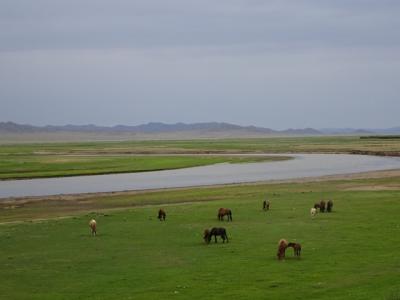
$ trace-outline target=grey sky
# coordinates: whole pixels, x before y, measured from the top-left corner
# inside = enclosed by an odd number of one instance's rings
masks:
[[[222,121],[245,125],[256,125],[274,128],[303,127],[381,127],[400,126],[400,1],[376,0],[294,0],[290,1],[232,0],[107,1],[101,0],[0,0],[0,121],[13,121],[40,125],[73,123],[78,124],[94,123],[99,125],[136,124],[152,121],[185,122]]]

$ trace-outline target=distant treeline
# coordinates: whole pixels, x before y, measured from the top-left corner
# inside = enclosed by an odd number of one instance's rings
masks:
[[[361,136],[360,139],[400,139],[400,135],[378,135],[376,136]]]

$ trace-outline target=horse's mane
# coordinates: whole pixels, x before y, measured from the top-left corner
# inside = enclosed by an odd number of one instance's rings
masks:
[[[281,246],[282,244],[287,246],[288,244],[287,240],[283,239],[281,239],[278,244],[278,246]]]

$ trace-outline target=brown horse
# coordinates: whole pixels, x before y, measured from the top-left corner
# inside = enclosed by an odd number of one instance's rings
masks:
[[[265,211],[269,210],[270,204],[271,203],[267,200],[264,200],[263,203],[263,210]]]
[[[331,200],[330,199],[327,203],[327,212],[331,212],[332,210],[333,205],[333,201]]]
[[[301,253],[301,245],[298,243],[291,242],[289,243],[288,243],[287,247],[292,247],[294,250],[294,255],[298,257],[300,257]]]
[[[203,237],[206,243],[209,244],[211,240],[211,239],[213,235],[215,239],[215,243],[217,243],[217,236],[221,236],[224,244],[226,239],[228,243],[229,241],[225,228],[217,228],[215,227],[211,229],[212,230],[207,229],[204,231],[204,235]]]
[[[220,208],[218,211],[218,216],[217,214],[218,220],[223,221],[225,215],[226,216],[227,216],[228,221],[232,221],[232,213],[230,209],[226,208]]]
[[[162,209],[161,208],[158,212],[158,219],[161,221],[165,221],[166,217],[166,212]]]
[[[92,236],[98,235],[97,234],[97,224],[95,220],[94,219],[90,220],[89,225],[90,229],[91,227],[91,232]]]
[[[287,246],[288,248],[288,243],[285,239],[281,239],[278,244],[278,250],[277,254],[278,260],[280,260],[284,258],[285,257],[285,253]]]
[[[325,211],[326,204],[324,200],[321,200],[320,203],[320,212],[324,213]]]

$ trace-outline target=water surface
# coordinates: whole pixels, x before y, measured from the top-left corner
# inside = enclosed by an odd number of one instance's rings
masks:
[[[197,167],[174,170],[155,171],[149,172],[68,177],[24,180],[0,181],[0,198],[12,197],[37,196],[118,191],[184,187],[251,182],[274,180],[293,179],[298,178],[340,174],[344,174],[400,168],[400,158],[339,154],[281,154],[287,156],[292,156],[294,159],[284,161],[235,164],[228,163]]]

